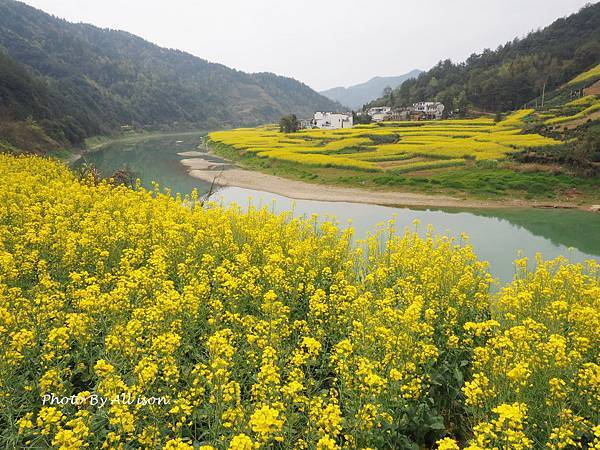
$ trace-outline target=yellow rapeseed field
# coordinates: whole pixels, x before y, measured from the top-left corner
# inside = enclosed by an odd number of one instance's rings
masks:
[[[352,230],[342,231],[336,224],[258,210],[198,203],[196,194],[183,198],[160,192],[81,180],[60,164],[41,158],[0,156],[0,448],[215,449],[469,449],[600,448],[600,289],[598,264],[572,265],[562,260],[542,263],[532,272],[524,260],[517,261],[517,279],[496,295],[489,292],[491,279],[467,242],[409,229],[397,235],[391,222],[364,242],[353,243]]]
[[[404,172],[422,170],[421,165],[398,164],[393,169],[377,163],[409,159],[406,155],[424,157],[430,160],[427,168],[449,166],[442,160],[452,160],[454,165],[467,160],[498,160],[506,158],[507,154],[526,148],[559,145],[559,141],[536,134],[527,134],[523,132],[524,119],[534,112],[529,109],[517,111],[498,123],[489,118],[414,122],[387,122],[379,124],[358,125],[350,129],[327,130],[311,129],[289,134],[280,133],[275,126],[265,126],[251,129],[247,128],[209,133],[209,138],[215,144],[224,144],[244,153],[249,152],[262,157],[310,166],[331,167],[371,171],[400,170]]]
[[[590,82],[596,79],[600,78],[600,64],[599,64],[585,72],[582,73],[570,81],[569,80],[568,85],[572,85],[584,82]]]
[[[568,107],[571,106],[589,106],[593,104],[594,103],[596,103],[597,99],[595,95],[588,95],[584,96],[568,102],[563,105]]]
[[[555,125],[580,119],[584,119],[591,114],[600,111],[600,98],[589,96],[587,96],[572,102],[566,106],[576,106],[583,107],[580,111],[574,114],[565,116],[561,115],[544,120],[544,125]]]

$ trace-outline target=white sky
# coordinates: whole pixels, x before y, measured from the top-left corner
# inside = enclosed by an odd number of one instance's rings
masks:
[[[471,54],[487,47],[494,48],[516,36],[523,36],[529,31],[546,26],[556,19],[577,11],[589,0],[338,0],[37,0],[25,0],[26,3],[73,22],[86,22],[102,27],[126,30],[161,46],[180,49],[209,60],[248,72],[267,71],[293,77],[319,90],[341,85],[346,86],[366,81],[374,76],[400,75],[416,68],[428,69],[441,59],[463,60]]]

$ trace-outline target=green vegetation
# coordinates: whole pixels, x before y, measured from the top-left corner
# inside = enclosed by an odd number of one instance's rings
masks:
[[[576,113],[572,115],[564,116],[557,117],[546,120],[545,123],[547,125],[554,125],[558,124],[572,121],[584,118],[592,113],[600,110],[600,101],[596,101],[595,103]]]
[[[564,129],[562,135],[565,140],[563,144],[558,146],[541,148],[534,147],[515,154],[514,157],[517,161],[524,163],[559,164],[567,166],[578,175],[588,177],[600,177],[600,120],[591,121],[573,129]]]
[[[180,51],[163,49],[131,34],[112,30],[103,30],[89,25],[69,23],[13,0],[2,0],[0,4],[0,116],[2,121],[23,122],[30,116],[49,139],[60,145],[79,146],[90,136],[117,134],[129,129],[166,131],[173,130],[218,128],[271,122],[292,111],[298,114],[308,114],[318,109],[336,109],[338,105],[298,81],[268,73],[248,74],[206,61]],[[31,150],[5,134],[0,134],[0,139],[15,147]]]
[[[372,117],[367,114],[358,115],[354,110],[352,114],[353,116],[353,124],[357,125],[358,124],[370,124],[372,121]]]
[[[554,198],[562,192],[576,189],[582,194],[593,195],[595,190],[600,189],[600,180],[578,178],[568,174],[543,171],[527,173],[514,171],[505,166],[497,168],[474,167],[470,168],[462,168],[451,171],[436,173],[425,176],[416,176],[411,179],[404,180],[405,183],[424,186],[433,189],[437,187],[476,193],[480,195],[502,196],[506,194],[523,194],[527,198]]]
[[[574,173],[578,176],[587,177],[600,177],[600,96],[585,92],[587,95],[576,97],[583,94],[580,90],[571,90],[566,84],[555,91],[549,92],[550,103],[530,114],[526,120],[525,128],[528,133],[535,133],[561,141],[561,145],[540,147],[532,146],[512,155],[517,162],[526,163],[542,164],[548,166],[559,165]],[[589,73],[577,77],[574,79],[590,79]]]
[[[279,122],[279,126],[280,132],[286,133],[290,133],[298,131],[299,125],[297,118],[294,114],[290,114],[292,115],[287,115],[282,117]]]
[[[23,149],[27,149],[30,152],[39,154],[58,150],[62,147],[57,141],[48,136],[39,124],[30,118],[23,121],[0,121],[0,150],[18,153]]]
[[[473,54],[463,63],[454,63],[449,60],[441,62],[429,71],[422,74],[416,79],[406,81],[398,88],[368,106],[380,105],[401,106],[424,100],[436,100],[445,103],[447,112],[457,110],[463,111],[469,106],[490,111],[506,111],[515,109],[541,95],[544,84],[547,92],[574,78],[577,82],[592,79],[587,74],[577,75],[591,68],[590,74],[595,73],[600,56],[600,2],[585,7],[577,13],[566,18],[559,19],[545,29],[531,33],[523,39],[517,38],[494,51],[487,49],[481,54]]]

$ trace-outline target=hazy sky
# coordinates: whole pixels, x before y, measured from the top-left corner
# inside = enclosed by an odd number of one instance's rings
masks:
[[[441,59],[450,58],[455,61],[462,61],[472,53],[491,48],[576,11],[590,0],[343,0],[101,0],[24,0],[29,4],[70,21],[91,23],[97,26],[125,30],[162,46],[180,49],[209,60],[249,72],[268,71],[296,78],[319,90],[341,85],[345,86],[362,82],[374,76],[400,75],[415,68],[428,69]]]

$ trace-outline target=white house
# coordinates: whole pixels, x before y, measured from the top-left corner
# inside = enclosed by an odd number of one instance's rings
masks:
[[[391,113],[392,108],[387,106],[383,106],[381,107],[373,107],[368,110],[368,114],[374,122],[379,122],[385,120],[387,116]]]
[[[319,128],[325,129],[329,129],[350,128],[353,126],[353,119],[352,115],[340,113],[326,112],[316,112],[312,122],[312,126]]]
[[[413,110],[424,114],[425,118],[438,119],[438,120],[442,118],[443,112],[445,108],[443,104],[439,102],[420,102],[413,104]]]
[[[302,129],[309,129],[313,127],[313,119],[311,118],[307,119],[300,119],[298,120],[299,128]]]

